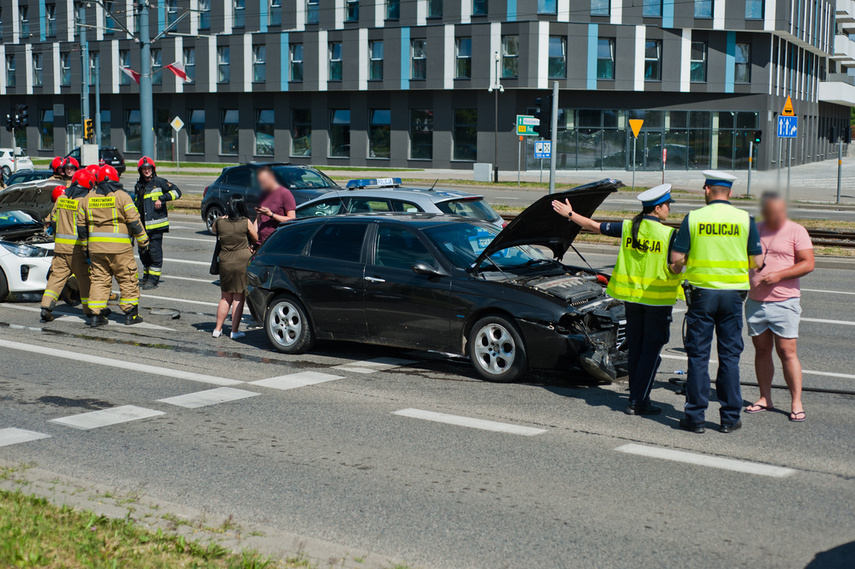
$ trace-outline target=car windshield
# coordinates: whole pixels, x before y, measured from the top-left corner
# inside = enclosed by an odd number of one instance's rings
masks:
[[[469,268],[500,231],[490,226],[485,226],[466,223],[454,223],[426,229],[424,232],[450,262],[460,268]],[[501,269],[508,269],[550,261],[550,258],[532,246],[516,246],[503,249],[491,255],[490,259]]]
[[[8,211],[0,213],[0,231],[16,227],[35,225],[39,225],[41,224],[29,215],[21,211]]]
[[[339,187],[332,180],[320,172],[315,170],[283,166],[273,168],[277,178],[282,185],[291,190],[298,189],[314,189],[335,188]]]
[[[500,217],[482,198],[465,198],[461,199],[439,202],[435,204],[443,213],[467,217],[473,219],[484,221],[494,221]]]

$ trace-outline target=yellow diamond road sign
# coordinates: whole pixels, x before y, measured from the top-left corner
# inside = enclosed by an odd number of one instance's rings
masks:
[[[184,124],[184,123],[179,117],[175,117],[171,122],[170,124],[175,131],[178,132],[183,128]]]
[[[630,119],[629,122],[632,131],[635,138],[637,138],[644,121],[641,119]]]
[[[793,105],[790,96],[787,96],[787,98],[783,109],[780,115],[787,116],[795,116]]]

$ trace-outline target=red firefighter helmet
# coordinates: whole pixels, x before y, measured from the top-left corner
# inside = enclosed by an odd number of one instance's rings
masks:
[[[96,183],[95,177],[92,175],[88,169],[84,170],[80,170],[74,174],[71,181],[86,189],[92,189],[95,187]]]
[[[79,170],[80,168],[79,162],[74,158],[72,157],[67,157],[64,161],[62,167],[63,165],[63,169],[69,167],[74,167],[74,168]]]
[[[113,166],[109,165],[105,165],[100,168],[97,179],[99,183],[107,181],[119,182],[119,175],[117,171]]]
[[[61,195],[65,195],[66,190],[66,186],[56,186],[52,191],[51,196],[52,202],[55,203]]]
[[[138,162],[138,172],[144,166],[150,166],[154,172],[156,169],[155,161],[147,156],[143,156]]]
[[[92,176],[94,180],[97,180],[98,175],[100,170],[100,166],[96,164],[92,164],[88,166],[87,165],[86,169]]]
[[[61,156],[57,156],[50,162],[50,167],[54,172],[55,174],[59,174],[60,169],[64,166],[64,160]]]

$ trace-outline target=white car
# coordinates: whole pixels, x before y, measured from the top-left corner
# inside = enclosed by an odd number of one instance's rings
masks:
[[[0,169],[4,179],[8,177],[17,170],[30,170],[34,169],[33,162],[23,149],[19,148],[14,149],[10,148],[0,148]]]

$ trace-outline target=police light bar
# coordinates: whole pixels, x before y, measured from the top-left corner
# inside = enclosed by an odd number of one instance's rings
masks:
[[[368,187],[390,188],[399,187],[401,186],[402,182],[401,178],[378,178],[374,179],[354,179],[347,182],[346,187],[348,189],[360,189]]]

